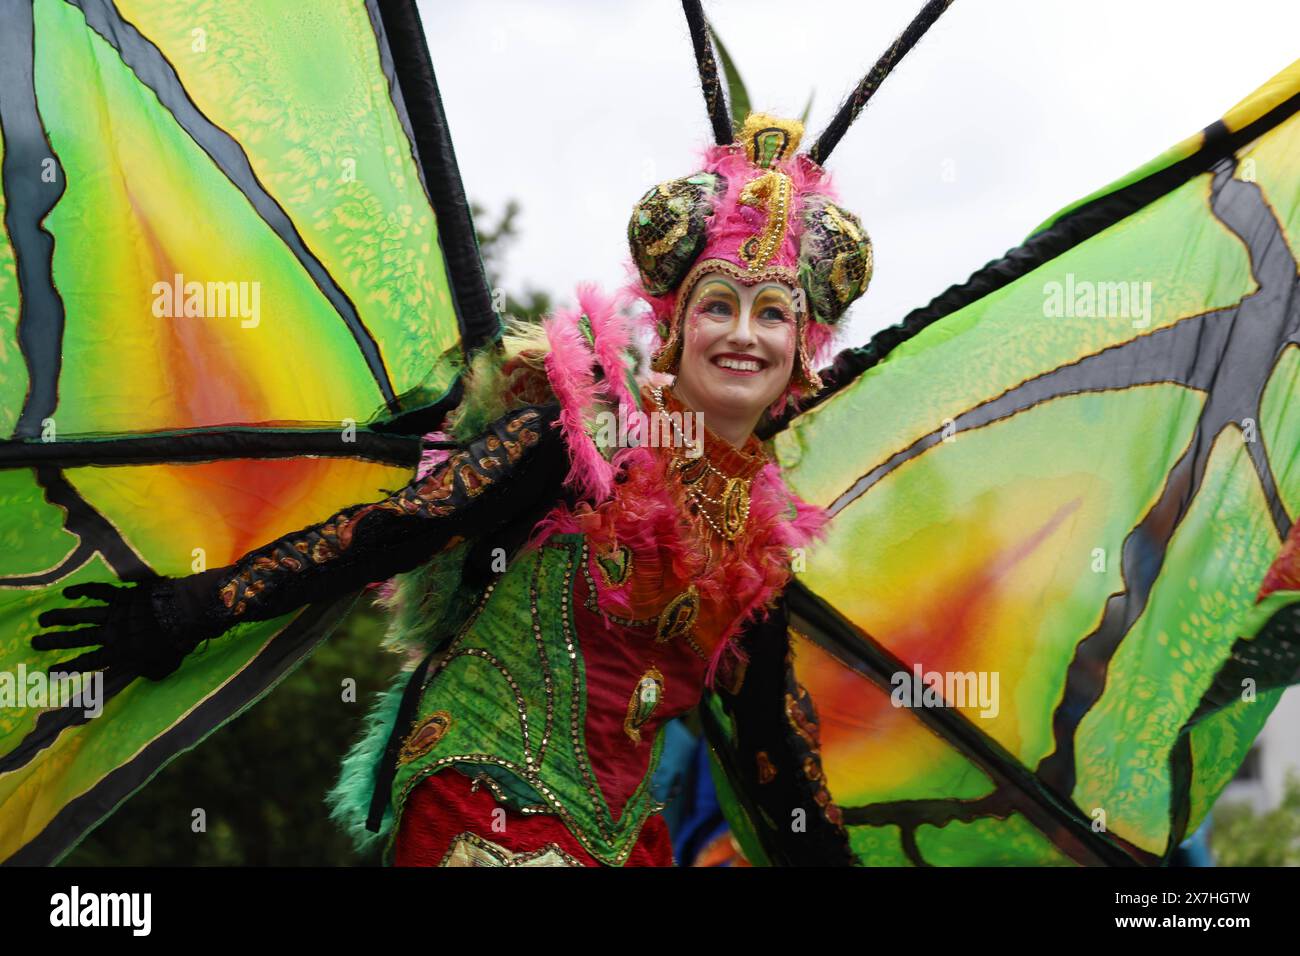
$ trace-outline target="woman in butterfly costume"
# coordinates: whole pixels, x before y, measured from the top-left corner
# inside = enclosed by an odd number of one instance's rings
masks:
[[[794,552],[814,539],[825,518],[790,492],[753,430],[765,413],[820,387],[814,364],[828,352],[833,328],[871,279],[872,246],[856,217],[837,206],[825,171],[798,148],[802,124],[752,113],[733,143],[708,149],[700,172],[652,188],[635,207],[627,230],[638,278],[629,291],[648,304],[656,347],[645,381],[633,378],[635,331],[615,298],[581,287],[578,309],[508,335],[501,351],[480,356],[449,429],[461,444],[454,452],[429,452],[414,481],[382,501],[356,506],[248,554],[232,565],[127,588],[91,584],[66,592],[108,604],[46,612],[41,625],[93,625],[35,637],[38,649],[99,646],[70,664],[78,669],[133,665],[152,680],[165,679],[195,647],[242,622],[271,619],[322,597],[386,579],[392,642],[412,651],[412,663],[376,707],[331,796],[335,817],[361,835],[387,834],[387,859],[398,865],[671,865],[671,842],[650,788],[666,722],[695,708],[707,686],[719,691],[734,716],[743,763],[758,782],[763,815],[792,823],[783,863],[849,864],[851,853],[820,768],[816,714],[792,675],[781,595]]]

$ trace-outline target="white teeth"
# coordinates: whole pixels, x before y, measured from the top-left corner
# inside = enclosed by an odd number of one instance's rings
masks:
[[[716,360],[716,363],[722,367],[745,371],[756,371],[760,370],[761,366],[759,362],[755,360],[741,360],[723,357]]]

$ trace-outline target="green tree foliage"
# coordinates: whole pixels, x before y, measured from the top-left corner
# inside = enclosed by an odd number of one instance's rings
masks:
[[[1288,773],[1281,803],[1273,809],[1259,815],[1247,804],[1225,802],[1216,807],[1210,841],[1216,863],[1221,866],[1300,866],[1300,776],[1293,771]]]
[[[513,294],[505,289],[503,274],[506,253],[510,244],[519,234],[517,220],[521,210],[520,204],[514,199],[508,201],[504,210],[492,223],[486,209],[477,203],[471,203],[471,214],[475,222],[481,256],[494,297],[494,304],[503,316],[510,316],[536,322],[551,312],[552,300],[548,293],[530,287]]]

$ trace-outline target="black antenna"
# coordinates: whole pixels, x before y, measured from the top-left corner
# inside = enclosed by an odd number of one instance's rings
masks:
[[[699,0],[683,0],[682,5],[689,26],[698,70],[707,110],[713,127],[715,140],[718,145],[729,145],[734,138],[729,112],[720,85],[708,27]]]
[[[819,164],[824,164],[831,152],[887,76],[953,2],[953,0],[929,0],[904,31],[880,58],[840,108],[835,117],[808,152],[809,157]]]

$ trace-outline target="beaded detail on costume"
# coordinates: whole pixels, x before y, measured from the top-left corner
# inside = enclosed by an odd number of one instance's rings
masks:
[[[218,585],[219,598],[231,617],[238,618],[260,605],[280,586],[280,581],[314,567],[334,562],[350,550],[358,524],[376,511],[406,518],[427,519],[450,516],[505,475],[525,450],[540,441],[538,411],[526,409],[508,421],[501,436],[490,433],[467,449],[455,453],[422,480],[408,485],[385,500],[341,511],[327,521],[281,539],[244,557]],[[448,547],[460,542],[455,538]]]
[[[678,405],[671,414],[666,406],[662,388],[652,388],[651,392],[657,410],[668,419],[681,443],[674,441],[671,473],[690,500],[690,513],[703,520],[706,530],[729,542],[736,540],[745,530],[750,512],[750,491],[752,478],[768,460],[756,441],[751,440],[752,451],[726,450],[716,453],[718,439],[712,441],[714,455],[720,457],[721,468],[710,461],[710,455],[690,453],[686,447],[685,437],[673,421],[673,414],[683,414],[683,407]]]
[[[843,820],[840,808],[834,803],[827,787],[821,761],[821,747],[819,723],[812,700],[805,687],[793,679],[791,670],[789,682],[793,684],[793,691],[785,694],[785,714],[791,727],[807,746],[800,769],[813,787],[813,799],[827,821],[836,826],[840,826]],[[775,776],[774,772],[766,781],[760,777],[760,782],[768,782]]]
[[[656,733],[643,780],[615,815],[600,788],[589,758],[584,732],[588,706],[586,664],[573,619],[572,597],[575,572],[591,558],[585,542],[579,535],[556,535],[536,550],[519,555],[501,578],[487,588],[472,618],[467,621],[424,686],[417,721],[444,712],[450,715],[450,727],[431,748],[399,767],[392,788],[398,814],[411,790],[427,776],[454,767],[473,777],[488,770],[505,771],[529,798],[515,807],[524,812],[547,812],[557,814],[589,854],[604,863],[620,866],[631,852],[644,821],[660,808],[648,786],[663,743]],[[493,787],[494,796],[516,803],[502,788]],[[531,631],[531,640],[519,641],[520,631]],[[652,709],[637,715],[643,727]]]

